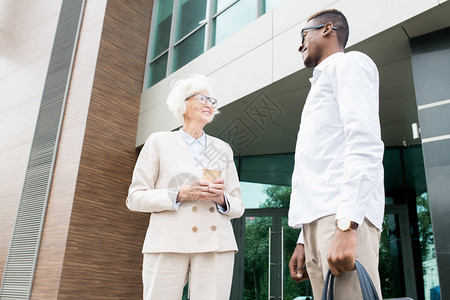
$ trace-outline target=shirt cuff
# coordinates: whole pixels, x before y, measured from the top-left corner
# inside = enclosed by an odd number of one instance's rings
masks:
[[[297,242],[297,244],[304,244],[303,229],[302,229],[299,235]]]
[[[346,218],[360,225],[363,223],[365,216],[364,210],[354,202],[341,202],[339,205],[336,215],[335,219],[337,220],[341,218]]]
[[[177,200],[178,192],[174,193],[173,192],[172,201],[172,206],[173,210],[178,211],[178,209],[181,204],[181,202],[177,202]]]
[[[225,214],[229,212],[230,208],[229,202],[226,195],[224,193],[225,206],[227,207],[223,208],[221,205],[217,204],[216,203],[217,208],[220,213]]]

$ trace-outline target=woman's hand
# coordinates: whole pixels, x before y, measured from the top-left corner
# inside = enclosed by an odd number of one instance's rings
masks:
[[[176,203],[177,202],[181,202],[191,200],[196,200],[200,198],[202,193],[202,186],[201,186],[197,183],[198,184],[189,185],[185,185],[181,186],[178,192],[177,199]]]
[[[225,190],[224,180],[223,178],[219,178],[212,182],[207,180],[202,180],[199,182],[192,185],[185,185],[180,188],[178,192],[177,198],[177,202],[181,202],[191,200],[212,201],[225,208],[224,188]]]
[[[212,182],[205,180],[200,181],[199,184],[200,185],[202,189],[201,196],[198,198],[199,200],[212,201],[223,207],[225,207],[224,189],[225,189],[224,179],[223,178],[219,178]]]

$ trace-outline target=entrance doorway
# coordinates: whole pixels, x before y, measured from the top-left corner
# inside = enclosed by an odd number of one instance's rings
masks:
[[[263,208],[261,209],[247,209],[244,215],[237,224],[237,238],[240,251],[237,255],[233,290],[231,299],[257,300],[276,299],[294,299],[299,300],[312,299],[312,290],[309,281],[298,284],[291,280],[288,266],[291,255],[296,245],[299,231],[288,226],[288,208]]]
[[[288,267],[289,261],[297,241],[299,231],[288,226],[288,208],[271,208],[247,209],[243,217],[233,222],[239,249],[236,259],[232,295],[230,299],[237,300],[280,300],[299,300],[314,299],[309,281],[298,284],[291,280]],[[411,236],[409,232],[409,222],[407,210],[405,205],[387,205],[386,209],[380,246],[380,275],[382,279],[382,287],[384,296],[397,297],[407,295],[417,300],[416,287],[412,249]]]
[[[239,249],[236,259],[232,295],[231,299],[268,299],[270,286],[270,297],[283,297],[283,299],[292,299],[289,290],[295,290],[295,297],[305,297],[311,295],[307,287],[296,290],[289,276],[288,263],[296,242],[299,232],[287,226],[287,214],[291,192],[290,185],[294,163],[293,154],[279,154],[247,157],[240,157],[236,162],[241,180],[242,196],[246,209],[244,217],[233,221]],[[383,297],[390,298],[407,296],[420,300],[430,300],[439,299],[439,282],[434,244],[421,146],[385,148],[383,163],[385,174],[385,186],[386,208],[380,247],[380,275],[382,283]],[[270,268],[270,277],[268,273],[269,253],[268,239],[269,226],[271,231]],[[285,271],[276,270],[281,262]],[[256,248],[256,241],[261,241]],[[259,265],[266,267],[258,269]],[[280,275],[280,279],[273,278]],[[252,266],[250,258],[254,261]]]

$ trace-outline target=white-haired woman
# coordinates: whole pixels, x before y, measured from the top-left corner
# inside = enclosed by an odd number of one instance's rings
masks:
[[[205,134],[203,129],[213,118],[216,113],[217,100],[212,98],[211,81],[208,77],[200,75],[192,75],[188,78],[172,82],[172,90],[167,99],[168,107],[183,124],[179,131],[171,132],[159,132],[151,135],[142,149],[136,164],[126,203],[129,210],[152,213],[143,248],[143,273],[144,299],[178,300],[182,298],[183,289],[189,277],[189,291],[191,300],[228,300],[231,288],[234,260],[237,247],[230,219],[241,217],[244,212],[244,206],[240,198],[240,185],[230,146],[221,140]]]

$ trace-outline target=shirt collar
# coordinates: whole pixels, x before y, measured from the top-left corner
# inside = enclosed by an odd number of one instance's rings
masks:
[[[206,134],[203,132],[201,137],[197,139],[196,139],[190,135],[185,132],[184,131],[181,127],[179,130],[179,131],[183,139],[188,145],[192,145],[195,141],[198,141],[202,146],[206,146]]]
[[[329,56],[323,60],[320,64],[315,67],[313,73],[313,77],[309,79],[311,83],[314,83],[321,74],[326,68],[329,65],[334,63],[338,60],[343,56],[345,55],[344,52],[338,52]]]

